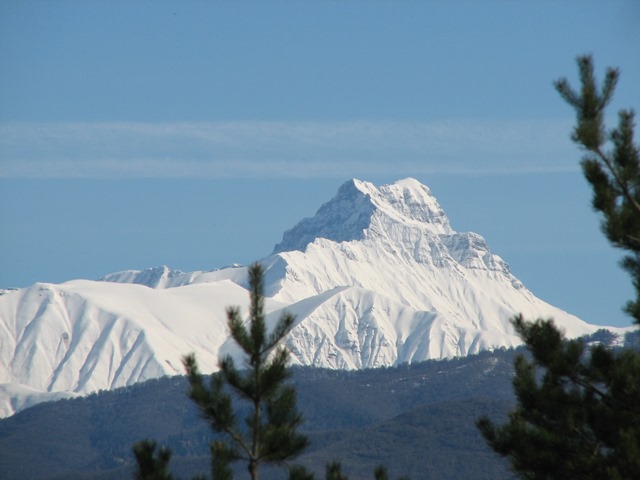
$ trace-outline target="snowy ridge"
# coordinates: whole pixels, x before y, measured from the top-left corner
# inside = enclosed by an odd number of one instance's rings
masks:
[[[187,285],[194,283],[202,283],[211,282],[228,279],[229,280],[238,280],[243,279],[246,275],[246,267],[236,264],[220,269],[207,271],[183,272],[179,270],[172,270],[166,266],[162,266],[150,268],[143,270],[127,270],[109,274],[101,278],[100,281],[119,283],[128,283],[144,285],[151,288],[159,289],[172,288]]]
[[[190,284],[200,272],[192,272],[186,273],[179,270],[171,270],[168,266],[164,266],[154,267],[140,271],[136,270],[129,270],[108,274],[99,280],[104,281],[118,283],[129,283],[145,285],[151,288],[170,288]]]
[[[261,263],[265,266],[268,319],[274,322],[284,309],[296,315],[296,323],[286,340],[293,363],[343,369],[358,369],[470,354],[486,349],[519,345],[509,321],[518,312],[529,318],[551,317],[572,337],[596,332],[597,328],[536,298],[509,270],[507,263],[491,251],[480,234],[453,231],[448,219],[429,189],[415,180],[407,179],[379,187],[356,179],[343,184],[334,198],[322,206],[314,217],[303,220],[283,234],[283,239]],[[238,304],[247,312],[246,267],[233,266],[217,270],[190,272],[174,271],[165,266],[139,271],[131,270],[107,275],[100,281],[77,280],[57,285],[41,284],[0,294],[0,416],[7,416],[38,401],[123,386],[159,376],[182,373],[181,357],[194,351],[204,372],[215,371],[219,354],[237,354],[227,337],[225,307]]]
[[[19,385],[41,394],[43,400],[47,393],[59,398],[61,391],[70,395],[85,394],[102,389],[111,389],[162,376],[183,374],[181,358],[186,352],[195,352],[204,371],[213,371],[217,365],[217,349],[227,338],[225,304],[247,305],[248,301],[245,289],[228,280],[190,285],[168,289],[151,289],[143,285],[76,280],[58,285],[38,284],[4,296],[0,308],[0,381],[6,392],[10,390],[6,384],[13,385],[12,390],[20,393]],[[4,396],[0,389],[0,416],[12,415],[20,403],[30,403],[19,395]],[[281,308],[282,304],[267,302],[267,309]]]

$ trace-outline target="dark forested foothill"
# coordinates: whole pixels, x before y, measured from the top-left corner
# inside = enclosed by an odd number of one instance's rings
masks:
[[[310,439],[310,447],[298,461],[322,478],[327,461],[340,460],[350,479],[372,478],[372,468],[383,462],[395,476],[405,475],[415,478],[426,478],[422,472],[434,472],[433,479],[460,478],[456,471],[482,465],[488,479],[494,473],[504,470],[504,466],[482,442],[472,422],[480,413],[490,411],[498,414],[510,404],[513,351],[508,350],[457,359],[427,362],[390,368],[359,371],[340,371],[294,367],[292,381],[298,393],[298,405],[306,420],[301,429]],[[209,471],[209,444],[212,439],[210,430],[187,395],[188,383],[184,376],[153,380],[122,389],[103,392],[86,397],[36,405],[0,422],[0,462],[6,479],[108,479],[133,478],[134,460],[131,445],[143,438],[151,438],[172,449],[171,470],[176,478],[190,478],[196,474]],[[413,455],[425,442],[430,445],[429,454]],[[282,478],[282,472],[276,470],[263,478]],[[410,423],[412,435],[401,434]],[[478,448],[469,450],[470,437]]]
[[[511,384],[515,351],[503,350],[462,358],[359,371],[345,371],[292,367],[292,381],[298,392],[298,407],[306,419],[301,430],[310,438],[310,448],[299,460],[321,477],[327,461],[340,460],[350,479],[372,478],[372,467],[383,462],[394,476],[406,475],[413,479],[431,478],[440,480],[471,478],[460,472],[474,471],[473,478],[490,479],[508,475],[505,464],[484,444],[473,422],[483,413],[499,420],[514,402]],[[187,478],[209,469],[209,443],[213,436],[187,395],[188,385],[185,376],[152,380],[119,390],[101,392],[87,397],[40,404],[0,421],[0,462],[3,479],[57,479],[98,480],[133,478],[135,460],[130,446],[142,438],[152,438],[172,449],[171,469],[176,478]],[[635,334],[628,337],[626,342],[640,344]],[[410,428],[411,435],[402,434],[404,427]]]

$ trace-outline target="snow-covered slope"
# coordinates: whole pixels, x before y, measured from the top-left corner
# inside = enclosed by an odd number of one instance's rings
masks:
[[[288,310],[298,314],[299,322],[287,341],[297,363],[335,368],[357,368],[396,364],[400,362],[465,355],[502,346],[514,346],[521,343],[512,330],[510,320],[518,312],[530,318],[551,317],[572,337],[592,333],[597,328],[538,299],[510,272],[507,264],[498,256],[491,253],[484,239],[479,234],[454,232],[444,212],[427,187],[411,178],[378,188],[370,183],[354,180],[343,184],[335,198],[321,207],[314,218],[304,220],[284,234],[283,241],[275,247],[274,255],[265,260],[268,267],[269,293],[274,299],[290,304]],[[342,286],[352,287],[346,290],[331,290]]]
[[[183,373],[181,358],[185,353],[195,352],[204,371],[213,371],[217,365],[217,350],[227,337],[225,305],[247,305],[247,291],[229,279],[165,289],[152,289],[143,285],[77,280],[58,285],[38,284],[0,297],[0,416],[11,415],[24,404],[29,405],[34,394],[42,401],[50,394],[57,399],[62,391],[72,395],[125,386],[152,378]],[[282,304],[268,300],[267,310],[281,308]]]
[[[538,299],[511,274],[506,263],[492,252],[479,234],[456,232],[429,189],[415,180],[407,179],[379,187],[355,179],[344,184],[333,199],[321,207],[313,218],[303,220],[286,233],[271,255],[261,260],[267,270],[266,282],[269,316],[273,321],[285,309],[298,317],[286,341],[296,364],[350,369],[385,366],[428,359],[465,355],[487,349],[520,344],[508,321],[518,312],[530,318],[552,316],[570,337],[594,332],[597,328]],[[0,295],[0,415],[7,416],[21,408],[53,396],[82,394],[127,385],[153,377],[182,373],[181,356],[194,351],[204,371],[215,371],[219,354],[237,354],[226,336],[225,305],[247,305],[246,268],[234,266],[213,271],[181,272],[162,267],[141,271],[127,271],[111,274],[99,281],[77,280],[58,285],[40,284]]]

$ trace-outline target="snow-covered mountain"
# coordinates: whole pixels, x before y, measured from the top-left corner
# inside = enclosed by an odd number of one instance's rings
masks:
[[[344,184],[334,198],[320,208],[314,217],[305,219],[286,232],[272,254],[261,260],[266,269],[266,308],[272,321],[286,310],[296,315],[296,322],[286,341],[295,364],[345,369],[356,369],[470,354],[481,350],[519,345],[508,321],[518,312],[530,318],[551,317],[573,338],[599,329],[536,298],[510,271],[507,264],[492,252],[479,234],[456,232],[429,189],[415,180],[407,179],[379,187],[355,179]],[[246,268],[236,265],[214,271],[180,272],[165,267],[109,274],[100,281],[76,280],[60,284],[39,284],[0,295],[0,416],[6,416],[39,401],[66,395],[78,395],[127,385],[155,377],[182,373],[181,356],[194,351],[204,371],[215,371],[219,354],[237,354],[234,345],[227,339],[225,306],[247,305]]]

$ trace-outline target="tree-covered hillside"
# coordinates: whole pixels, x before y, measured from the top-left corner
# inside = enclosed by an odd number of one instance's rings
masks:
[[[481,465],[488,478],[503,470],[501,461],[484,445],[475,429],[474,420],[481,412],[502,412],[511,400],[512,351],[504,351],[445,361],[433,361],[393,368],[347,372],[308,368],[294,368],[293,381],[298,393],[299,408],[304,416],[303,431],[310,437],[311,446],[298,461],[318,473],[324,472],[325,462],[340,459],[351,478],[370,477],[372,469],[381,462],[396,474],[424,478],[425,472],[433,472],[433,478],[460,478],[460,472]],[[6,479],[101,479],[130,478],[134,463],[130,446],[142,438],[152,438],[173,449],[172,470],[181,478],[208,471],[210,431],[187,396],[187,381],[183,376],[154,380],[124,389],[103,392],[87,397],[38,405],[0,422],[0,462]]]
[[[464,472],[472,472],[474,480],[507,477],[506,463],[486,446],[475,426],[475,421],[481,413],[499,420],[513,403],[512,379],[514,350],[506,350],[455,359],[359,371],[339,371],[309,368],[293,368],[293,381],[298,394],[298,404],[305,420],[302,430],[310,437],[311,445],[299,462],[321,476],[327,461],[340,460],[350,479],[369,478],[375,466],[383,462],[395,476],[407,475],[414,479],[448,479],[471,478]],[[172,449],[171,470],[183,479],[209,470],[211,432],[187,396],[188,385],[185,377],[171,377],[80,398],[40,404],[0,421],[0,461],[3,479],[49,480],[54,479],[99,480],[131,478],[135,463],[130,447],[140,439],[153,438]],[[627,344],[639,346],[638,333],[627,335]],[[593,336],[594,340],[608,342],[610,337],[600,333]]]

